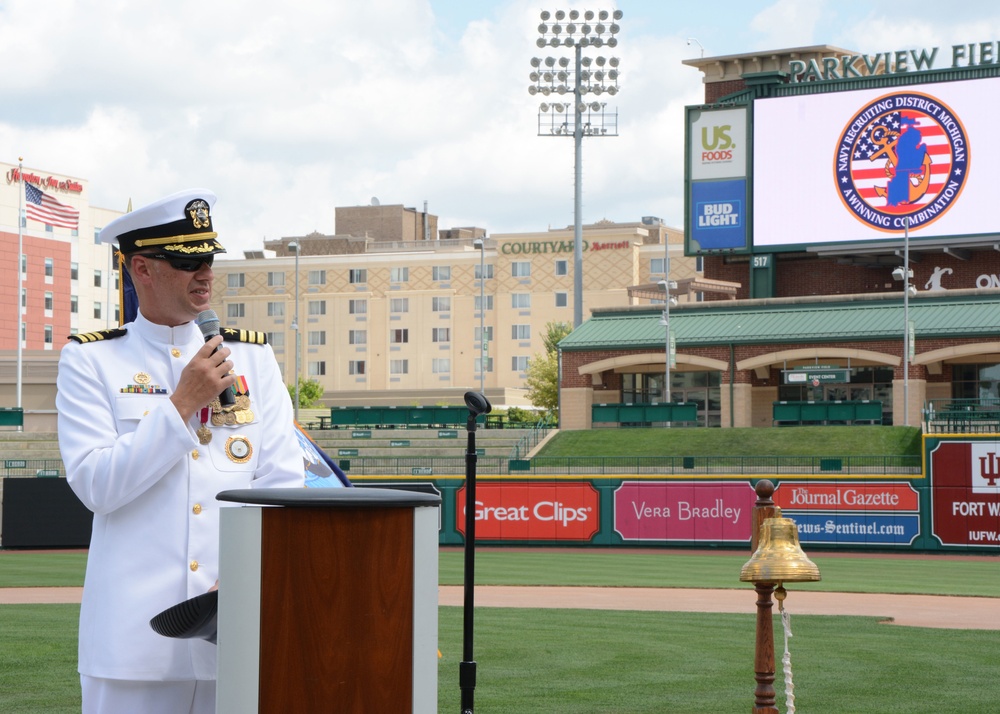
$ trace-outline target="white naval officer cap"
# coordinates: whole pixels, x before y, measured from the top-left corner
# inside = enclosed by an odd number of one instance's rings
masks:
[[[211,210],[216,200],[216,195],[208,189],[198,188],[178,192],[125,214],[116,219],[103,228],[100,233],[100,241],[118,245],[121,253],[128,254],[148,248],[177,257],[185,257],[209,255],[226,252],[224,247],[218,242],[211,216]]]

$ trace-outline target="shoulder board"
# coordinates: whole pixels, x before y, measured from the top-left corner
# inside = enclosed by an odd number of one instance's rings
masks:
[[[267,344],[266,333],[258,331],[248,330],[239,330],[231,328],[223,328],[221,333],[225,341],[235,341],[263,345]]]
[[[127,334],[127,330],[123,328],[115,328],[80,334],[69,335],[67,339],[83,344],[108,340],[123,336]]]

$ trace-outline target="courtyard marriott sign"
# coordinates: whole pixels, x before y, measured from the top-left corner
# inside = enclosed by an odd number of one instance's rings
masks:
[[[503,254],[522,255],[560,253],[573,253],[573,241],[542,241],[520,242],[509,242],[501,244],[499,251]],[[597,241],[591,242],[584,240],[582,244],[582,251],[595,251],[630,248],[632,244],[630,240],[608,241]]]
[[[881,74],[895,74],[936,69],[939,47],[929,49],[890,51],[868,55],[845,55],[808,60],[790,60],[787,66],[793,82],[845,79]],[[953,45],[950,54],[950,68],[969,67],[1000,63],[1000,42],[987,42]]]

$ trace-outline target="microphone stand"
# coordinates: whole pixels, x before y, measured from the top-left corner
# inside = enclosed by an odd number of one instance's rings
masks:
[[[463,634],[463,660],[459,666],[459,681],[461,693],[461,714],[474,714],[474,694],[476,683],[476,663],[473,658],[475,536],[475,512],[476,498],[475,493],[477,456],[476,441],[477,417],[481,414],[491,412],[491,406],[483,395],[475,392],[466,392],[465,399],[469,412],[467,427],[465,524]]]

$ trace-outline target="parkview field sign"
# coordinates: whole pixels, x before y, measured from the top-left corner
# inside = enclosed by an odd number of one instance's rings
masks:
[[[878,74],[896,74],[937,69],[971,67],[1000,63],[1000,42],[991,41],[975,43],[952,45],[949,52],[939,52],[940,48],[899,50],[882,52],[871,55],[852,54],[813,60],[791,60],[788,64],[788,71],[793,82],[858,78]]]

